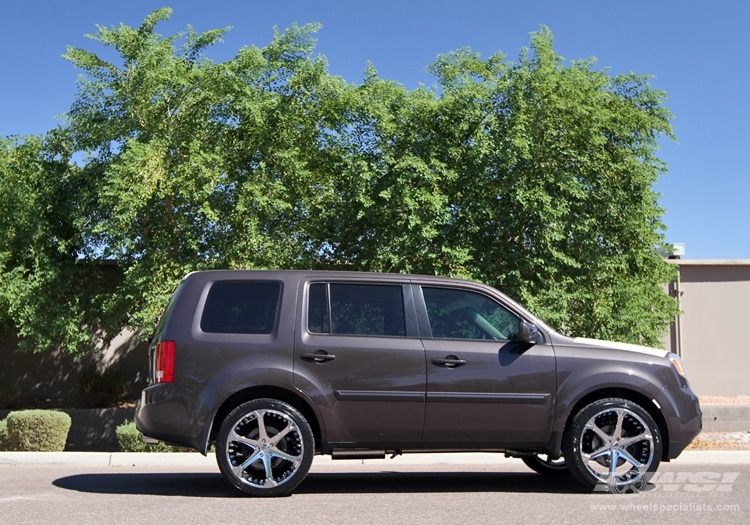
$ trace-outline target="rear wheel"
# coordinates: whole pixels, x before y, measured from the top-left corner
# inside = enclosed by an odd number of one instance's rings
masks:
[[[564,458],[558,458],[557,460],[551,459],[546,455],[538,454],[526,456],[521,457],[522,461],[530,468],[536,472],[545,476],[554,477],[560,477],[569,476],[570,472]]]
[[[314,453],[314,440],[311,428],[303,416],[293,407],[280,401],[271,399],[258,399],[244,403],[231,412],[224,421],[217,437],[216,455],[218,464],[223,475],[234,487],[249,495],[265,497],[282,496],[291,493],[304,479],[311,465]]]
[[[566,463],[575,479],[590,489],[614,493],[638,492],[646,487],[651,475],[658,468],[662,452],[662,442],[658,427],[648,412],[636,403],[620,398],[607,398],[592,403],[581,410],[574,418],[563,440],[563,450]]]

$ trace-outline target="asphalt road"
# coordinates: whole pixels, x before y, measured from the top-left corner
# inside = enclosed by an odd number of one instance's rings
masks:
[[[681,460],[661,465],[654,484],[638,495],[585,494],[569,479],[548,479],[531,472],[518,460],[497,459],[493,456],[486,461],[435,463],[414,463],[394,461],[360,462],[316,461],[307,479],[290,498],[258,499],[244,497],[227,485],[212,462],[106,466],[23,464],[0,464],[0,522],[5,524],[26,523],[146,523],[151,524],[174,523],[336,524],[341,523],[391,524],[444,523],[682,523],[750,523],[750,463],[687,461]]]

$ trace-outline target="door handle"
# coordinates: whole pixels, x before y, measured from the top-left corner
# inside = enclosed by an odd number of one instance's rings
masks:
[[[333,354],[329,354],[323,350],[318,350],[315,352],[301,355],[301,359],[308,361],[312,361],[318,363],[323,363],[334,359],[337,357]]]
[[[467,361],[463,359],[459,359],[458,357],[453,355],[449,355],[444,358],[439,358],[431,359],[431,363],[437,365],[443,366],[449,368],[453,368],[467,364]]]

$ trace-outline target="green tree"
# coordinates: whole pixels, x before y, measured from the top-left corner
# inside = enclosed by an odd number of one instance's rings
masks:
[[[203,56],[205,48],[217,42],[226,30],[217,30],[198,35],[191,30],[166,38],[155,32],[156,23],[169,17],[168,8],[151,13],[137,30],[126,26],[99,29],[93,40],[117,50],[122,64],[106,63],[96,55],[81,49],[69,49],[66,56],[86,74],[68,120],[75,144],[88,155],[83,175],[97,186],[98,201],[83,229],[88,257],[119,260],[125,276],[110,308],[129,316],[131,326],[150,326],[181,278],[189,271],[214,268],[291,267],[302,264],[310,241],[306,233],[320,196],[327,186],[311,167],[325,162],[320,140],[323,129],[336,128],[338,94],[346,84],[328,74],[324,58],[312,56],[316,26],[292,27],[264,48],[243,48],[232,60],[217,64]]]
[[[671,138],[670,113],[663,107],[664,93],[650,89],[646,77],[630,74],[611,77],[606,71],[594,70],[594,59],[574,62],[568,67],[554,51],[552,33],[544,27],[532,36],[530,49],[523,50],[518,63],[505,63],[501,54],[484,61],[467,50],[442,57],[431,67],[442,83],[449,141],[459,145],[457,170],[461,175],[452,206],[454,213],[453,228],[445,243],[467,247],[472,258],[472,276],[501,288],[531,308],[556,327],[573,334],[657,345],[676,310],[674,301],[664,293],[663,285],[674,277],[673,269],[654,250],[664,242],[661,206],[652,185],[667,168],[655,155],[659,135]]]
[[[326,267],[352,268],[371,271],[466,275],[467,250],[463,247],[453,248],[445,243],[445,229],[451,220],[452,182],[458,175],[433,138],[433,120],[439,117],[440,102],[432,90],[421,88],[409,92],[400,84],[378,78],[375,69],[369,66],[364,83],[349,93],[347,128],[331,139],[328,148],[334,172],[326,177],[333,185],[332,197],[321,212],[326,218],[318,235],[323,244],[322,261]]]
[[[164,38],[155,27],[170,16],[169,8],[152,12],[138,28],[101,26],[91,39],[114,52],[109,62],[89,50],[70,48],[65,56],[84,73],[64,127],[39,138],[3,139],[0,152],[0,324],[15,326],[27,347],[42,350],[55,346],[79,353],[106,342],[124,326],[149,331],[181,277],[189,271],[216,268],[333,268],[444,274],[476,278],[497,287],[529,306],[553,325],[573,334],[656,344],[676,309],[662,289],[673,273],[653,248],[663,242],[661,216],[653,184],[666,167],[655,156],[659,136],[672,136],[663,93],[650,89],[645,76],[611,76],[589,59],[566,66],[553,49],[551,33],[545,27],[532,35],[531,45],[514,64],[498,53],[485,60],[467,48],[442,56],[430,67],[439,84],[412,90],[380,78],[370,65],[361,84],[350,84],[330,74],[324,57],[314,55],[316,25],[292,26],[264,47],[244,47],[229,61],[216,63],[205,55],[229,28],[198,34],[192,29]],[[106,260],[117,262],[118,272],[101,272]]]
[[[90,349],[98,337],[98,330],[86,330],[81,327],[97,325],[107,313],[102,314],[100,297],[92,295],[94,289],[103,294],[114,290],[101,278],[100,267],[86,260],[78,260],[77,254],[83,246],[83,240],[78,230],[76,210],[84,206],[88,194],[76,166],[70,162],[71,145],[64,135],[55,130],[45,137],[7,138],[0,141],[0,327],[6,332],[14,326],[25,348],[42,349],[52,348],[62,340],[71,347]]]

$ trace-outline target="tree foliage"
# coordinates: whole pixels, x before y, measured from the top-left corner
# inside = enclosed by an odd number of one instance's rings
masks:
[[[0,323],[16,328],[26,346],[40,351],[56,346],[79,353],[107,340],[124,326],[149,331],[181,277],[189,271],[214,268],[327,268],[454,275],[481,280],[496,286],[536,311],[554,326],[574,334],[657,345],[676,308],[663,289],[673,272],[654,250],[663,240],[662,213],[652,186],[667,167],[655,156],[660,136],[673,137],[663,93],[650,89],[648,78],[632,74],[611,76],[591,59],[567,64],[554,52],[552,33],[544,27],[531,35],[531,44],[514,63],[498,53],[485,60],[467,48],[440,56],[430,67],[437,85],[410,90],[381,78],[371,65],[358,85],[329,74],[325,58],[314,53],[316,25],[294,26],[276,34],[266,47],[244,47],[228,62],[215,63],[206,54],[229,28],[198,34],[192,29],[164,38],[155,28],[171,14],[166,8],[149,14],[140,27],[101,27],[91,37],[113,60],[83,49],[69,48],[65,56],[84,73],[64,125],[42,137],[3,138],[0,158]],[[116,261],[118,272],[105,272],[106,261]]]

